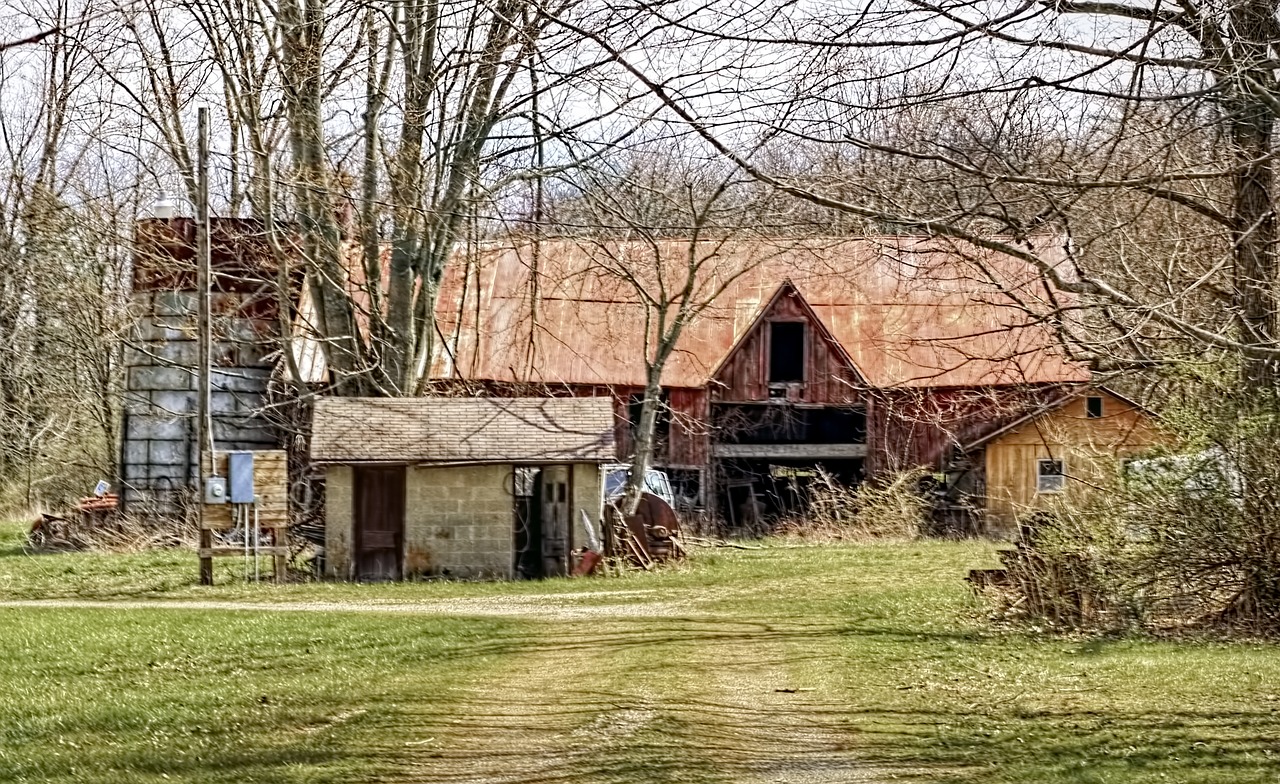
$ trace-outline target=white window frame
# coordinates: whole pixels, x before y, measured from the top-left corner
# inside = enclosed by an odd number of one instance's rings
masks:
[[[1035,465],[1035,485],[1037,494],[1051,494],[1064,492],[1066,480],[1066,463],[1062,457],[1051,458],[1037,458]],[[1046,475],[1041,472],[1042,466],[1046,463],[1056,463],[1059,467],[1059,473],[1055,475]],[[1047,488],[1044,481],[1048,479],[1057,479],[1056,486]]]

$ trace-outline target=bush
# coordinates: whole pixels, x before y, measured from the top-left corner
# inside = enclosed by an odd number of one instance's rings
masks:
[[[1062,627],[1107,631],[1134,627],[1158,630],[1201,628],[1264,636],[1280,636],[1280,415],[1237,416],[1223,424],[1215,441],[1186,456],[1145,461],[1137,470],[1115,471],[1115,481],[1088,491],[1075,493],[1047,512],[1033,514],[1024,520],[1016,551],[1006,558],[1012,596],[1008,603],[1018,614]]]
[[[194,549],[198,542],[198,529],[191,517],[179,518],[138,517],[116,514],[105,517],[91,518],[72,513],[64,517],[43,515],[33,521],[28,536],[28,545],[36,551],[84,551],[126,553],[142,552],[162,548],[183,548]]]

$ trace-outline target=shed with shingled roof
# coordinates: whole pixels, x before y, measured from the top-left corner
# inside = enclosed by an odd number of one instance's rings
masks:
[[[313,414],[312,459],[326,470],[325,571],[330,577],[369,580],[427,577],[534,577],[564,574],[572,567],[570,553],[599,529],[603,503],[601,465],[614,460],[614,416],[611,398],[319,398]]]

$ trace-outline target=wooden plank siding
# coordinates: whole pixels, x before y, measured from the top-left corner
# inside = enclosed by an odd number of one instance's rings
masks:
[[[669,434],[665,443],[658,443],[653,464],[663,466],[702,467],[709,460],[708,409],[708,397],[706,389],[664,388],[671,419]],[[619,387],[613,390],[615,416],[615,440],[619,461],[629,460],[633,449],[629,404],[631,396],[643,394],[643,388]]]
[[[709,461],[708,393],[705,389],[672,388],[669,392],[669,404],[672,416],[666,459],[668,466],[701,467]]]
[[[911,389],[878,391],[868,403],[868,455],[866,469],[868,478],[920,467],[937,471],[945,465],[955,448],[975,440],[1022,416],[1063,391],[1060,385],[1040,385],[1017,388],[985,389]]]
[[[287,529],[289,522],[289,489],[287,455],[285,450],[254,450],[254,490],[259,499],[257,507],[260,528],[265,529]],[[214,530],[229,530],[234,527],[231,504],[205,504],[203,527]],[[220,450],[214,453],[215,474],[224,477],[228,476],[228,452]]]
[[[803,403],[838,405],[856,404],[862,400],[864,383],[837,346],[793,287],[782,292],[756,322],[753,328],[740,340],[711,383],[714,399],[723,402],[755,402],[768,400],[769,323],[778,321],[806,323]]]
[[[632,436],[632,425],[630,421],[630,415],[629,402],[632,395],[643,393],[643,388],[620,386],[611,389],[609,393],[613,398],[615,417],[615,438],[616,452],[620,461],[625,461],[629,459],[634,447],[634,440]]]
[[[1062,459],[1067,477],[1063,492],[1068,493],[1106,478],[1105,472],[1116,470],[1116,461],[1145,452],[1156,446],[1171,443],[1171,437],[1162,431],[1152,415],[1120,397],[1100,390],[1077,398],[994,439],[986,445],[984,460],[986,492],[986,526],[989,532],[1009,532],[1015,529],[1018,516],[1043,505],[1059,493],[1037,493],[1037,471],[1039,459]],[[1087,397],[1102,397],[1102,417],[1087,417]]]

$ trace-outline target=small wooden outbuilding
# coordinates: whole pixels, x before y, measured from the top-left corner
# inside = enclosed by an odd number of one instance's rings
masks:
[[[1104,473],[1116,471],[1123,460],[1173,442],[1150,411],[1111,390],[1095,387],[1075,390],[964,446],[961,451],[969,472],[962,478],[984,513],[985,530],[991,534],[1013,534],[1020,517],[1077,488],[1095,485],[1106,478]]]
[[[567,574],[572,567],[571,551],[599,535],[603,504],[601,465],[615,459],[613,403],[609,397],[593,398],[322,398],[315,403],[311,459],[325,467],[325,574],[338,579],[389,580],[434,576],[477,578],[539,577]]]

